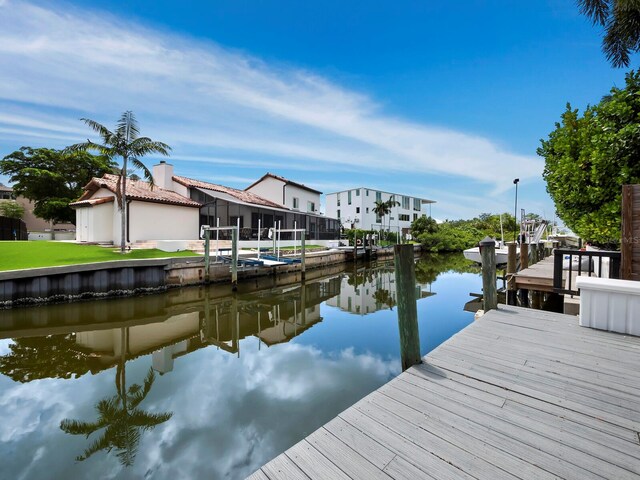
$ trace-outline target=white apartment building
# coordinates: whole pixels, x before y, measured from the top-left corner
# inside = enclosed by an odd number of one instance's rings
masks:
[[[319,213],[321,192],[300,183],[295,182],[274,174],[266,173],[266,174],[244,190],[256,194],[273,202],[278,203],[292,210],[309,213]]]
[[[405,234],[409,231],[412,221],[421,216],[427,216],[427,212],[423,212],[423,206],[437,202],[431,200],[387,192],[370,188],[361,187],[348,190],[326,194],[326,216],[333,218],[338,218],[344,229],[358,228],[367,230],[372,229],[380,229],[381,224],[392,231],[400,231]],[[391,213],[383,218],[376,215],[374,211],[376,201],[387,201],[392,198],[400,204],[391,208]]]

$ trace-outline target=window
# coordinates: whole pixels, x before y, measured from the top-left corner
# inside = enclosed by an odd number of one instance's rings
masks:
[[[416,213],[413,214],[413,219],[414,221],[418,219],[418,214]]]
[[[356,207],[356,212],[357,214],[360,213],[360,207]]]
[[[352,192],[350,189],[348,192],[348,205],[351,205],[352,201]]]
[[[421,209],[421,199],[417,198],[414,198],[413,201],[413,207],[414,211],[420,211]]]
[[[293,209],[299,209],[299,198],[295,197],[293,197]]]
[[[409,221],[410,217],[408,214],[399,214],[399,220],[402,221]]]
[[[339,208],[340,204],[340,193],[337,193],[337,205]]]
[[[366,189],[366,196],[369,196],[369,191],[370,190]]]
[[[360,196],[360,189],[356,189],[356,196]]]
[[[366,213],[369,214],[369,207],[366,207]]]
[[[376,191],[376,201],[378,201],[378,202],[382,200],[382,197],[381,192]]]
[[[337,218],[340,219],[341,217],[341,212],[338,208],[337,213]]]
[[[410,207],[410,198],[407,196],[403,196],[402,199],[402,208],[408,210]]]
[[[376,223],[381,223],[381,217],[378,215],[376,215]]]
[[[315,203],[310,201],[308,201],[307,206],[307,211],[310,212],[314,212],[315,210]]]

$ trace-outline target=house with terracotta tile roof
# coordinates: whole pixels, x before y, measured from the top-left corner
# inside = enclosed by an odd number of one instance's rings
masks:
[[[197,238],[200,204],[178,193],[155,186],[152,188],[149,182],[129,179],[126,183],[127,207],[128,211],[127,242],[133,243],[154,240],[187,240]],[[76,240],[83,242],[109,242],[118,243],[120,238],[121,224],[120,211],[116,198],[119,176],[106,173],[102,178],[94,178],[84,187],[85,193],[76,201],[69,205],[76,210]]]
[[[154,187],[142,180],[127,180],[127,195],[129,214],[127,241],[132,243],[159,240],[198,240],[201,225],[240,226],[240,241],[257,240],[260,227],[260,238],[266,238],[268,229],[279,224],[282,229],[306,228],[308,240],[336,240],[339,235],[338,219],[327,218],[315,209],[308,212],[292,209],[273,199],[267,198],[250,189],[241,190],[196,179],[175,175],[172,165],[162,161],[153,167]],[[77,210],[77,241],[118,243],[120,232],[120,215],[116,199],[118,176],[108,174],[100,178],[93,178],[85,188],[85,193],[71,206]],[[283,234],[281,240],[287,240],[290,234]]]

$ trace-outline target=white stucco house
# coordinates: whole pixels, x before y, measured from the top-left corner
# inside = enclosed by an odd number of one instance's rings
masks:
[[[271,173],[266,174],[244,190],[254,193],[272,201],[280,203],[290,209],[296,211],[311,213],[319,213],[321,192],[302,184]]]
[[[127,180],[126,187],[127,205],[128,211],[127,242],[132,243],[153,240],[187,240],[196,238],[199,227],[199,203],[173,191],[164,189],[157,185],[152,188],[148,182],[137,180]],[[116,199],[118,175],[106,174],[101,178],[94,178],[84,187],[85,193],[70,206],[76,210],[76,240],[82,242],[119,243],[121,236],[121,216]]]
[[[326,215],[338,219],[345,230],[355,228],[367,230],[377,230],[381,228],[408,233],[412,222],[421,216],[427,216],[427,212],[423,211],[423,206],[437,203],[433,200],[382,191],[371,188],[360,187],[343,191],[326,194],[325,205]],[[376,201],[387,201],[392,198],[400,204],[392,208],[391,213],[383,218],[376,215],[374,211]]]

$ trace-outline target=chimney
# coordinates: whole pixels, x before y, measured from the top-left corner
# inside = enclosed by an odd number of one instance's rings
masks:
[[[153,166],[153,172],[152,172],[155,185],[161,188],[169,190],[173,190],[173,165],[167,163],[162,159],[159,163]]]

